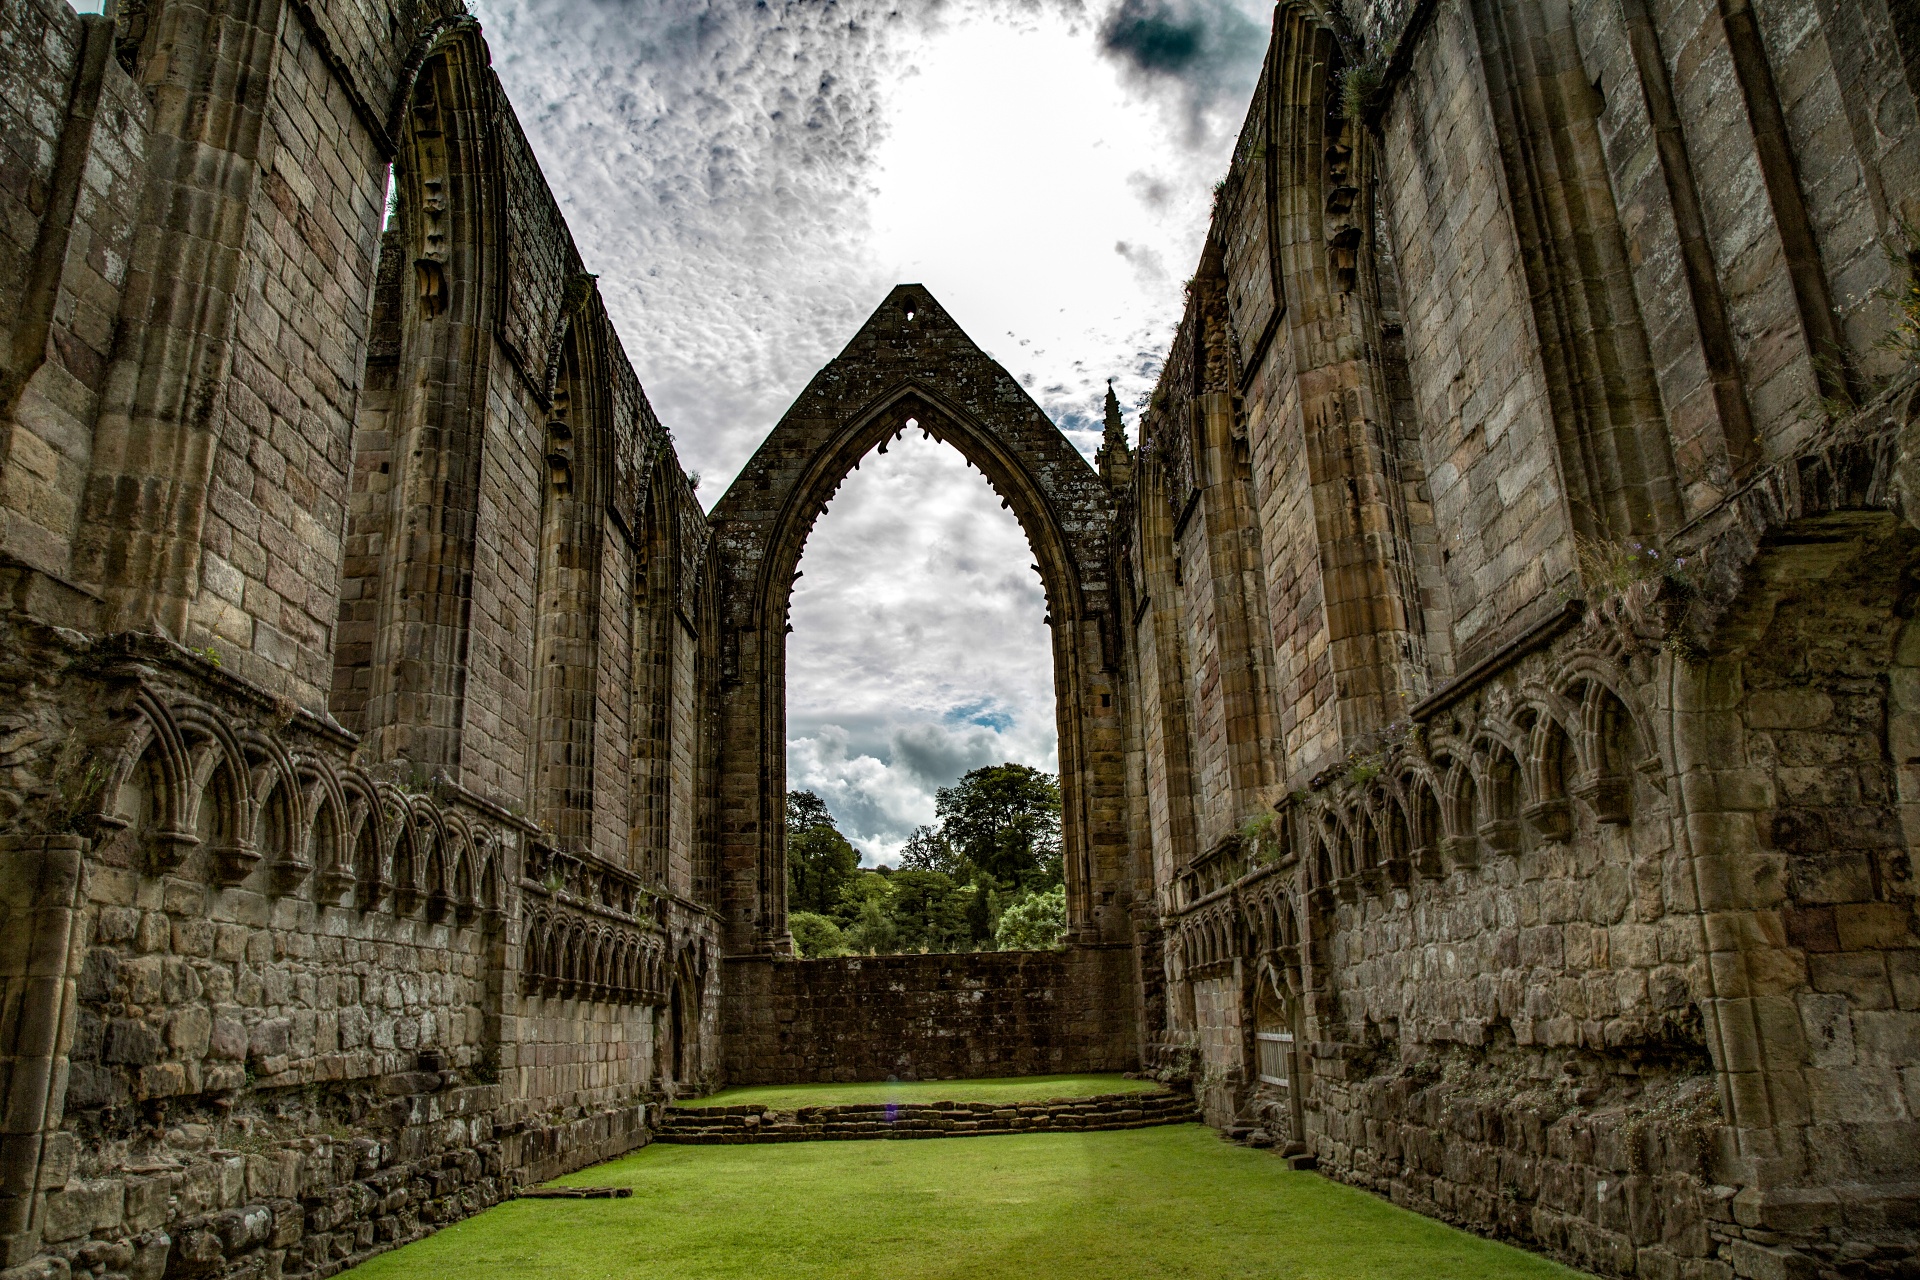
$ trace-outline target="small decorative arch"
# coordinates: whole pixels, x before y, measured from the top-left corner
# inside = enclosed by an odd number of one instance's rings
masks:
[[[1477,867],[1480,861],[1479,804],[1474,771],[1465,757],[1444,764],[1436,759],[1436,765],[1442,767],[1441,813],[1443,834],[1442,848],[1450,867],[1466,869]]]
[[[1410,878],[1412,867],[1413,839],[1403,794],[1383,789],[1379,791],[1372,811],[1381,858],[1381,866],[1387,881],[1396,886],[1405,885]]]
[[[294,758],[296,784],[301,789],[303,808],[307,816],[306,836],[303,842],[305,857],[310,869],[319,873],[320,894],[323,899],[336,898],[351,885],[351,846],[347,840],[349,807],[339,775],[330,761],[317,755],[301,755]]]
[[[1409,830],[1409,856],[1413,866],[1422,876],[1433,878],[1444,874],[1445,866],[1442,854],[1446,832],[1439,799],[1440,789],[1430,775],[1423,771],[1415,771],[1404,776],[1401,781],[1402,792],[1407,802],[1405,812]]]
[[[94,823],[104,839],[117,832],[128,832],[138,845],[149,868],[156,873],[178,866],[201,842],[188,821],[191,769],[186,738],[167,706],[149,690],[137,686],[129,699],[131,722],[116,752],[109,757],[106,784],[101,788]]]
[[[1553,703],[1529,703],[1523,714],[1526,749],[1522,764],[1528,798],[1523,814],[1530,828],[1547,841],[1564,841],[1572,834],[1573,824],[1566,780],[1568,771],[1574,764],[1574,751],[1561,719],[1562,709]]]
[[[1514,753],[1502,737],[1490,732],[1482,737],[1474,756],[1479,807],[1478,821],[1475,829],[1484,849],[1501,854],[1517,854],[1520,849],[1521,769]]]
[[[293,758],[275,738],[255,730],[248,730],[238,735],[251,768],[250,781],[251,794],[249,839],[278,893],[290,892],[304,882],[314,867],[308,852],[310,829],[305,796]]]
[[[1642,731],[1640,719],[1611,682],[1589,667],[1570,680],[1564,690],[1579,705],[1579,731],[1574,740],[1583,770],[1570,790],[1602,824],[1623,825],[1632,821],[1633,772],[1645,761],[1658,763],[1646,746],[1652,739]]]
[[[230,885],[242,882],[260,862],[260,855],[253,843],[253,810],[252,777],[240,742],[223,718],[199,704],[184,704],[174,709],[174,717],[188,746],[190,823],[210,859],[210,870],[218,883]]]

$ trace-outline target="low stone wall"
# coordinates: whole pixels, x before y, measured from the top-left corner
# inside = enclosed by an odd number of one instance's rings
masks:
[[[649,1141],[649,1104],[631,1105],[570,1117],[499,1123],[499,1086],[443,1087],[441,1074],[418,1071],[387,1077],[376,1090],[342,1091],[333,1099],[366,1108],[349,1136],[317,1135],[283,1141],[242,1140],[244,1149],[214,1145],[220,1125],[213,1115],[182,1117],[167,1148],[95,1176],[71,1178],[47,1195],[42,1234],[49,1255],[17,1272],[38,1280],[86,1272],[126,1275],[130,1280],[249,1275],[324,1277],[512,1197],[517,1188],[631,1151]]]
[[[999,1135],[1032,1132],[1117,1130],[1196,1122],[1201,1119],[1189,1093],[1164,1091],[1151,1093],[1121,1093],[1022,1103],[957,1102],[840,1104],[784,1110],[756,1105],[666,1108],[655,1138],[667,1144],[705,1145],[826,1140],[878,1140]]]
[[[1507,1048],[1454,1048],[1408,1066],[1384,1062],[1370,1075],[1365,1062],[1337,1055],[1313,1060],[1317,1109],[1308,1114],[1308,1134],[1321,1173],[1362,1186],[1424,1214],[1552,1254],[1584,1270],[1610,1275],[1726,1277],[1728,1258],[1746,1264],[1767,1233],[1744,1233],[1734,1220],[1733,1188],[1722,1184],[1726,1161],[1715,1158],[1729,1138],[1722,1126],[1711,1073],[1664,1070],[1644,1063],[1631,1074],[1620,1074],[1621,1064],[1588,1054]]]
[[[1138,1062],[1132,951],[1125,946],[1087,946],[1055,951],[886,956],[794,961],[753,958],[726,961],[723,971],[723,1053],[726,1079],[733,1084],[948,1078],[1133,1070]]]

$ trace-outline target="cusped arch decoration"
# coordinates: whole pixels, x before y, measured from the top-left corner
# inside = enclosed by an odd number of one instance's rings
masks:
[[[1121,724],[1117,697],[1117,635],[1110,608],[1108,539],[1113,506],[1106,484],[1017,382],[969,338],[921,285],[899,285],[837,358],[815,377],[711,512],[715,555],[710,566],[720,617],[713,667],[718,684],[721,809],[729,815],[719,834],[725,944],[730,955],[788,954],[783,846],[785,775],[785,638],[792,585],[808,535],[838,487],[864,456],[912,428],[953,445],[981,473],[1021,523],[1045,588],[1053,651],[1070,939],[1122,941],[1129,929]]]

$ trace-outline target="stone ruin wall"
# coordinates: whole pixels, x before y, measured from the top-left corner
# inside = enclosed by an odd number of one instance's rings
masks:
[[[1896,1275],[1914,1252],[1920,1009],[1913,845],[1914,373],[1878,341],[1920,175],[1913,23],[1881,2],[1658,8],[1636,0],[1421,0],[1334,12],[1285,5],[1137,452],[1114,423],[1095,478],[929,297],[897,289],[820,387],[867,389],[785,429],[708,528],[463,12],[254,0],[217,18],[168,3],[82,19],[54,0],[0,3],[0,352],[0,983],[0,1275],[326,1275],[540,1179],[646,1142],[658,1101],[716,1081],[1150,1065],[1191,1076],[1213,1122],[1426,1212],[1616,1275]],[[715,742],[715,724],[762,725],[779,675],[780,581],[729,555],[798,556],[774,497],[804,484],[811,513],[854,458],[914,414],[962,447],[1038,534],[1077,765],[1071,949],[1061,955],[789,963],[763,741]],[[1690,560],[1685,574],[1607,571],[1592,552],[1642,543]],[[1259,1080],[1260,1031],[1291,1034],[1283,1087]],[[889,1008],[884,1035],[846,1036],[853,1005]]]
[[[5,362],[0,729],[0,1093],[0,1275],[327,1275],[540,1180],[644,1144],[661,1098],[710,1087],[717,1071],[718,950],[706,857],[695,835],[698,766],[697,670],[705,523],[490,70],[473,21],[448,10],[260,3],[220,17],[153,5],[112,21],[26,0],[0,7],[1,291],[10,301]],[[210,84],[247,86],[242,102],[195,106]],[[426,523],[403,524],[428,492],[443,504]],[[390,162],[401,194],[383,233]]]
[[[1161,912],[1166,1027],[1149,1060],[1192,1076],[1212,1121],[1412,1207],[1612,1275],[1907,1275],[1920,1234],[1920,1017],[1909,764],[1914,365],[1879,343],[1896,318],[1881,292],[1901,282],[1920,182],[1914,31],[1882,5],[1661,6],[1438,1],[1328,13],[1284,4],[1169,358],[1131,454],[1111,440],[1102,467],[1123,500],[1116,554],[1124,620],[1135,857]],[[1260,1031],[1292,1035],[1281,1086],[1262,1072]],[[1603,563],[1639,545],[1689,563],[1675,573]]]
[[[785,963],[766,960],[731,960],[724,970],[723,1071],[728,1082],[746,1084],[844,1081],[915,1080],[1129,1071],[1139,1064],[1132,947],[1095,944],[1054,951],[853,957]]]

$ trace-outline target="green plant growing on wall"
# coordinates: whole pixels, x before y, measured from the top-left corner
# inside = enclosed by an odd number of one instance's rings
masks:
[[[1152,1074],[1163,1083],[1176,1084],[1190,1081],[1193,1077],[1194,1068],[1200,1057],[1200,1048],[1197,1036],[1189,1035],[1183,1040],[1172,1044],[1164,1048],[1161,1065]]]
[[[1357,122],[1363,119],[1385,83],[1385,72],[1397,46],[1397,39],[1390,39],[1376,45],[1348,64],[1339,76],[1338,95],[1343,118]]]
[[[1244,846],[1248,851],[1250,862],[1255,866],[1264,866],[1278,861],[1282,853],[1279,825],[1275,814],[1269,809],[1250,818],[1241,826],[1240,835]]]
[[[1589,589],[1604,595],[1618,595],[1641,583],[1664,581],[1688,595],[1694,586],[1686,571],[1689,559],[1663,553],[1658,547],[1636,541],[1621,543],[1575,535],[1576,557],[1581,577]]]
[[[76,732],[70,731],[54,758],[52,777],[52,794],[47,817],[48,834],[76,834],[85,830],[107,781],[106,767],[83,746]]]
[[[1920,364],[1920,226],[1903,217],[1898,224],[1904,251],[1888,250],[1893,282],[1875,292],[1875,296],[1889,305],[1896,318],[1894,326],[1875,345],[1895,354],[1908,364]]]

